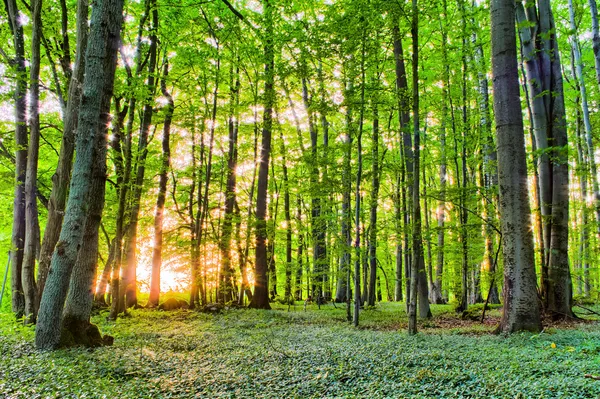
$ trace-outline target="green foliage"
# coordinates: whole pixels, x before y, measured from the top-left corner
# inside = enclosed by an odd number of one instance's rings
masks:
[[[40,354],[32,349],[32,328],[16,326],[9,316],[0,317],[0,391],[12,398],[118,397],[123,398],[254,397],[375,397],[453,398],[458,397],[553,397],[588,398],[600,395],[600,384],[583,376],[600,374],[600,331],[596,325],[573,330],[549,330],[540,334],[517,334],[507,337],[491,335],[489,326],[485,335],[477,335],[475,324],[456,335],[450,330],[426,328],[424,333],[411,337],[397,331],[399,320],[405,320],[404,304],[387,304],[362,313],[363,327],[356,330],[344,322],[345,309],[327,304],[317,311],[315,305],[310,305],[305,313],[299,305],[287,312],[287,306],[278,305],[275,311],[231,310],[215,316],[187,311],[167,313],[144,310],[133,311],[134,318],[119,319],[116,324],[106,323],[104,313],[95,318],[102,331],[115,336],[115,346],[91,350],[73,349]],[[451,306],[433,306],[434,322],[451,312]]]

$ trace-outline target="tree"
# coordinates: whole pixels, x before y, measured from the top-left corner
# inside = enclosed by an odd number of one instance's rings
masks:
[[[41,55],[41,22],[42,0],[35,0],[31,2],[33,24],[32,29],[31,57],[30,66],[30,100],[29,115],[30,137],[27,158],[27,166],[25,184],[25,201],[26,205],[25,226],[25,237],[23,261],[21,278],[25,299],[25,323],[35,323],[37,310],[35,272],[36,257],[39,245],[39,226],[37,202],[37,178],[40,138],[40,120],[39,116],[40,84],[39,86]]]
[[[152,265],[152,270],[150,294],[148,304],[151,308],[158,306],[160,293],[160,272],[162,265],[163,225],[163,219],[168,178],[168,173],[170,166],[170,140],[171,126],[174,110],[174,101],[166,86],[166,80],[168,76],[168,71],[169,65],[167,60],[164,61],[163,74],[160,84],[162,94],[167,100],[163,125],[161,167],[159,177],[159,189],[157,197],[154,228],[155,232]]]
[[[524,143],[523,123],[519,98],[519,89],[515,25],[515,9],[513,0],[491,0],[491,17],[492,75],[494,94],[494,105],[498,159],[498,172],[500,192],[499,209],[500,209],[504,264],[504,303],[503,314],[499,330],[507,332],[512,332],[522,330],[541,331],[541,323],[537,296],[532,237],[528,225],[530,214],[526,176],[527,172]]]
[[[101,105],[105,87],[111,87],[114,76],[114,65],[110,65],[109,59],[114,63],[119,41],[123,6],[122,0],[99,0],[92,11],[89,40],[86,56],[86,75],[84,81],[81,106],[76,137],[77,154],[70,186],[70,193],[63,226],[53,257],[46,286],[41,300],[35,339],[37,349],[54,349],[60,344],[62,312],[72,271],[78,255],[78,249],[81,245],[86,217],[86,205],[89,199],[92,178],[91,174],[94,161],[95,145],[97,138],[101,133]]]
[[[273,0],[264,0],[265,14],[265,28],[263,40],[264,44],[265,86],[263,124],[261,146],[260,164],[259,168],[256,207],[256,230],[255,289],[249,308],[270,309],[268,294],[267,266],[268,268],[266,243],[267,235],[267,227],[266,220],[268,181],[273,115],[273,109],[275,100],[274,77],[274,63],[275,53],[273,36],[274,32],[273,19],[274,9]]]
[[[562,74],[553,14],[548,0],[539,0],[536,5],[530,1],[525,9],[521,2],[517,2],[517,19],[520,24],[519,30],[533,114],[533,123],[537,148],[541,154],[538,159],[540,199],[541,203],[545,264],[547,270],[541,270],[541,289],[545,307],[555,318],[573,317],[572,306],[572,287],[568,257],[569,178],[568,171],[568,144]]]
[[[19,21],[19,11],[15,0],[7,0],[5,4],[12,34],[15,56],[11,61],[16,77],[16,86],[13,94],[15,102],[15,182],[12,235],[11,242],[11,275],[12,309],[17,318],[21,318],[25,311],[25,301],[21,279],[25,240],[25,221],[26,217],[25,198],[25,187],[28,145],[26,115],[26,98],[27,86],[26,77],[25,50],[23,28]]]
[[[85,70],[85,57],[88,33],[88,11],[89,7],[88,0],[77,0],[77,37],[75,62],[69,85],[67,107],[63,127],[63,132],[58,163],[53,179],[52,190],[49,200],[48,217],[41,246],[38,266],[37,283],[38,306],[40,301],[49,269],[53,251],[60,235],[68,193],[75,146],[75,136],[81,99],[81,91]]]

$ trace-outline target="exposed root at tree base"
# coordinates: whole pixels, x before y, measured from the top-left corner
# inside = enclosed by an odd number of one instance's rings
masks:
[[[63,325],[59,347],[64,348],[82,346],[88,348],[93,348],[103,346],[109,346],[113,344],[114,340],[112,336],[101,334],[97,326],[86,321],[81,321],[73,319],[65,319]]]

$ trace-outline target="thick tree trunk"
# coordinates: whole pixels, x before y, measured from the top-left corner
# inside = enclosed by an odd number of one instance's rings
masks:
[[[82,243],[86,218],[86,206],[89,200],[92,177],[92,168],[94,161],[95,144],[101,128],[101,123],[104,119],[100,112],[105,87],[111,87],[114,76],[114,65],[110,71],[106,67],[107,59],[115,59],[110,52],[116,52],[120,38],[123,4],[123,0],[98,0],[92,12],[90,35],[86,57],[86,74],[83,87],[82,101],[78,124],[76,145],[77,153],[70,188],[70,193],[66,211],[64,224],[54,253],[46,286],[41,301],[35,340],[37,349],[54,349],[60,344],[62,314],[72,270],[77,259],[78,250]]]
[[[98,263],[99,231],[104,206],[106,178],[106,161],[107,145],[106,140],[108,127],[111,121],[110,108],[114,79],[106,79],[101,104],[99,130],[94,145],[94,158],[91,173],[90,191],[83,239],[72,274],[63,316],[63,325],[75,337],[75,342],[94,346],[101,343],[92,343],[86,342],[86,338],[93,301],[93,290]],[[109,47],[105,65],[106,73],[113,76],[116,69],[118,42],[115,42],[113,49]]]
[[[264,109],[260,164],[259,168],[256,207],[256,231],[255,292],[248,307],[262,309],[270,309],[268,294],[267,265],[267,250],[266,245],[267,231],[266,216],[269,166],[271,146],[273,107],[275,102],[274,72],[273,9],[273,0],[264,0],[265,12],[265,33],[264,44],[265,66],[265,78]]]
[[[504,300],[503,317],[498,330],[508,332],[521,330],[540,331],[541,325],[537,294],[532,237],[529,228],[530,213],[527,189],[527,172],[517,64],[517,53],[515,29],[515,9],[513,0],[491,0],[492,63],[495,120],[497,128],[498,169],[499,174],[501,227],[503,238],[504,272]]]
[[[48,205],[48,217],[42,242],[38,266],[37,279],[37,298],[38,306],[43,292],[54,249],[60,234],[67,198],[72,166],[75,143],[75,136],[81,99],[81,92],[85,69],[85,57],[88,34],[88,14],[89,4],[88,0],[77,0],[77,39],[75,63],[69,86],[67,107],[63,124],[63,133],[57,168],[52,178],[52,189]]]
[[[547,172],[540,164],[540,187],[542,206],[542,221],[544,228],[544,242],[546,250],[547,280],[542,281],[542,294],[546,308],[554,317],[572,317],[572,285],[568,260],[568,217],[569,209],[568,186],[568,163],[567,136],[561,65],[559,55],[554,21],[549,0],[539,0],[537,11],[533,4],[525,10],[521,2],[517,2],[517,17],[520,22],[529,22],[520,28],[521,39],[532,106],[537,148],[548,158],[548,168]],[[546,277],[546,273],[542,273],[542,277]]]

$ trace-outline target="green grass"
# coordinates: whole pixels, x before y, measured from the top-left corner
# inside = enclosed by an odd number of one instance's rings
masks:
[[[277,305],[274,311],[233,310],[214,316],[187,311],[165,312],[138,310],[130,317],[108,324],[103,313],[94,317],[104,333],[115,335],[115,346],[93,350],[75,349],[40,354],[33,349],[33,330],[15,325],[8,315],[0,317],[0,398],[209,398],[230,397],[259,398],[306,397],[509,398],[592,398],[600,396],[600,382],[585,378],[584,374],[600,375],[600,329],[597,324],[578,325],[576,329],[548,329],[540,334],[517,334],[507,337],[490,334],[494,323],[464,322],[456,319],[449,306],[433,306],[435,318],[421,326],[423,332],[412,338],[399,328],[405,325],[404,305],[385,303],[361,313],[361,328],[355,329],[346,322],[343,307],[309,305],[307,312],[300,303],[287,312],[287,306]],[[493,310],[490,315],[497,317],[499,311]]]

